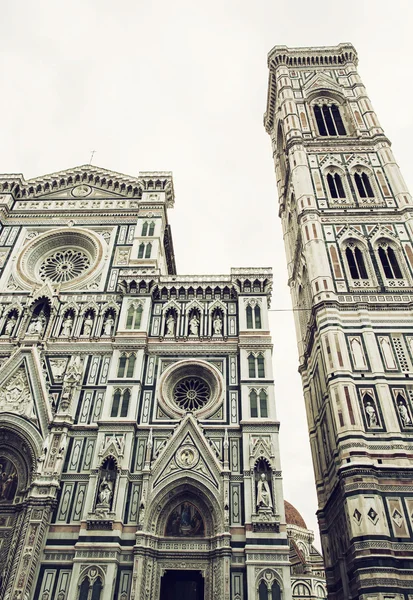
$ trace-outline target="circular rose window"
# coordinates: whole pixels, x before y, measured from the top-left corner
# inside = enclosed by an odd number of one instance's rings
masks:
[[[210,389],[207,383],[202,379],[198,377],[186,377],[177,383],[174,390],[174,400],[179,407],[188,411],[196,410],[206,405],[210,397]]]
[[[39,267],[39,276],[44,280],[48,280],[56,282],[65,282],[81,275],[84,271],[88,269],[90,265],[90,259],[85,252],[78,250],[69,249],[65,250],[59,250],[44,260]]]
[[[219,370],[212,364],[199,359],[188,359],[179,361],[166,369],[160,377],[158,389],[158,401],[161,408],[169,417],[180,418],[190,412],[196,414],[198,418],[207,418],[214,414],[222,403],[223,399],[223,377]]]
[[[63,288],[82,287],[94,277],[98,269],[102,267],[103,247],[100,238],[94,232],[72,227],[66,229],[49,231],[34,238],[24,249],[17,262],[17,274],[25,283],[32,284],[41,281],[48,281],[58,284]]]

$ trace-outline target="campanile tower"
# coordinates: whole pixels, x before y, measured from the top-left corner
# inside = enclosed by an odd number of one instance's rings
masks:
[[[264,121],[272,143],[290,287],[295,316],[298,350],[319,504],[318,514],[330,599],[410,599],[413,586],[413,414],[412,410],[413,392],[413,204],[388,142],[357,71],[357,53],[350,43],[334,47],[300,48],[274,47],[268,55],[269,77],[268,100]]]

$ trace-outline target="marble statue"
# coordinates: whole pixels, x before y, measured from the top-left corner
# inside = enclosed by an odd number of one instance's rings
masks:
[[[113,317],[109,314],[105,320],[103,326],[103,334],[109,337],[112,333],[113,327],[115,323]]]
[[[11,315],[8,319],[5,326],[5,335],[10,336],[11,336],[14,330],[17,320],[15,316],[13,315]]]
[[[194,314],[191,318],[189,322],[189,324],[190,334],[193,335],[197,336],[199,332],[199,324],[200,322],[197,316]]]
[[[88,313],[85,318],[83,326],[83,335],[88,336],[90,336],[92,331],[94,321],[92,316],[91,313]]]
[[[170,314],[167,319],[166,323],[167,329],[167,335],[174,336],[175,334],[175,330],[176,322],[174,316],[171,314]]]
[[[213,321],[213,331],[215,335],[221,335],[222,331],[222,320],[219,315],[216,315]]]
[[[261,473],[259,479],[257,483],[257,509],[264,508],[272,508],[273,506],[270,489],[265,473]]]
[[[64,320],[63,322],[61,335],[64,337],[70,337],[70,336],[72,332],[73,324],[73,319],[71,315],[69,314]]]

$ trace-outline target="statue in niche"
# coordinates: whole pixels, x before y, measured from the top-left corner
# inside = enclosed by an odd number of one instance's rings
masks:
[[[397,404],[400,417],[403,424],[403,426],[407,426],[412,425],[412,421],[409,414],[407,407],[400,395],[398,395],[398,402]]]
[[[110,481],[108,481],[105,476],[99,487],[99,493],[98,498],[100,506],[109,506],[113,495],[113,483]]]
[[[98,487],[96,509],[110,510],[112,508],[114,487],[116,478],[116,467],[115,460],[111,457],[107,457],[103,463],[100,470],[100,481]]]
[[[0,503],[13,501],[17,491],[18,484],[18,480],[17,471],[15,467],[12,462],[8,459],[4,457],[0,457]]]
[[[270,488],[267,479],[265,472],[260,472],[257,484],[257,510],[264,509],[272,509],[273,505]]]
[[[213,329],[214,335],[221,335],[222,333],[222,320],[219,314],[217,312],[216,314],[213,321]]]
[[[168,317],[166,322],[167,334],[169,336],[174,336],[175,334],[176,321],[174,316],[171,312]]]
[[[13,333],[17,320],[16,316],[12,313],[8,318],[5,327],[5,335],[9,336],[10,337]]]
[[[198,317],[196,313],[193,313],[193,314],[189,322],[189,329],[190,335],[198,336],[199,334],[199,326],[200,322]]]
[[[29,335],[41,335],[46,325],[46,319],[45,315],[43,311],[41,311],[37,316],[32,318],[32,320],[29,325],[28,332]]]
[[[89,312],[88,312],[85,317],[83,325],[83,335],[89,337],[91,334],[94,322],[93,315],[93,313]]]
[[[64,337],[70,337],[71,333],[72,333],[73,323],[73,319],[71,313],[68,313],[66,317],[64,318],[62,326],[62,330],[61,335]]]
[[[374,406],[373,405],[372,401],[368,400],[367,400],[365,404],[365,411],[367,418],[369,427],[377,427],[378,425],[378,418],[376,410]]]
[[[111,336],[115,322],[115,321],[111,313],[109,313],[106,317],[106,318],[103,324],[103,334],[106,336]]]

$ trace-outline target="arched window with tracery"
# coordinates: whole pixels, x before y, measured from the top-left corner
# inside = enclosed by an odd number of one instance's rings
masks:
[[[400,266],[398,258],[395,251],[386,241],[382,241],[379,245],[377,251],[379,259],[384,275],[387,280],[398,279],[404,279],[404,276]]]
[[[363,251],[356,242],[349,241],[346,246],[345,251],[346,261],[348,269],[350,276],[353,281],[364,280],[369,280],[368,272],[366,267],[365,256]]]
[[[341,176],[337,173],[327,173],[327,181],[331,199],[342,199],[346,198],[346,195]]]
[[[362,171],[354,173],[354,178],[357,190],[360,198],[362,199],[371,198],[375,197],[374,191],[370,181],[369,175],[366,172]]]
[[[314,105],[314,114],[320,136],[326,137],[327,136],[342,136],[346,135],[346,130],[341,115],[339,107],[333,103],[322,102],[324,103]]]
[[[136,360],[136,354],[122,354],[119,359],[117,378],[121,378],[128,377],[133,377],[134,372],[134,368]]]
[[[131,394],[129,388],[122,390],[118,388],[114,392],[112,402],[111,417],[127,417],[128,413],[130,398]]]
[[[259,304],[254,301],[247,305],[246,310],[246,315],[247,329],[262,329],[261,310]]]
[[[88,572],[88,574],[82,581],[79,587],[79,591],[78,600],[100,600],[103,587],[102,579],[98,573],[97,575],[97,570],[92,567]]]
[[[138,329],[140,328],[143,310],[143,308],[141,304],[132,303],[128,308],[126,323],[126,329]]]

